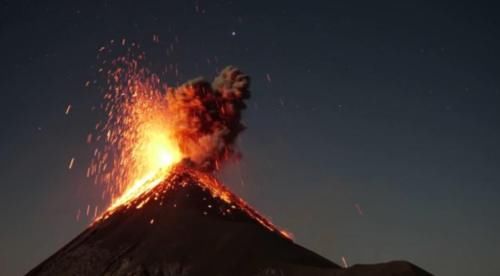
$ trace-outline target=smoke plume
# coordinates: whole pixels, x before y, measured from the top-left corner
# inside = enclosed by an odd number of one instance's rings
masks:
[[[228,66],[214,79],[212,83],[200,78],[192,80],[176,88],[169,88],[166,92],[166,97],[168,117],[176,130],[176,137],[179,142],[181,150],[189,160],[199,168],[206,170],[213,170],[219,168],[219,163],[239,154],[235,148],[236,138],[245,128],[241,121],[241,113],[246,108],[245,101],[250,97],[249,86],[251,80],[236,67]]]

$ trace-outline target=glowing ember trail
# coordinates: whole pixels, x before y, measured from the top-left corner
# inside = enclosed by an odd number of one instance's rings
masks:
[[[94,150],[94,159],[89,169],[90,175],[96,176],[96,182],[106,183],[106,192],[112,201],[110,210],[124,204],[151,189],[168,174],[169,169],[175,164],[181,161],[183,157],[180,146],[175,137],[175,130],[168,119],[167,105],[166,100],[160,88],[158,78],[144,70],[139,69],[137,61],[123,58],[114,61],[115,69],[108,71],[108,90],[104,97],[106,103],[103,107],[108,116],[107,122],[95,126],[105,135],[97,136],[96,141],[104,136],[104,147]]]
[[[133,206],[138,210],[151,199],[157,199],[159,195],[168,191],[171,187],[179,184],[177,176],[186,174],[197,184],[210,191],[212,195],[245,212],[268,229],[290,239],[290,234],[278,229],[268,220],[259,214],[240,198],[233,194],[212,175],[219,168],[221,163],[232,158],[238,158],[239,154],[235,147],[235,142],[238,134],[245,129],[241,121],[241,111],[246,108],[244,100],[249,98],[249,78],[234,67],[226,67],[212,83],[199,78],[173,89],[162,84],[159,77],[140,65],[143,60],[143,54],[135,58],[121,57],[112,62],[112,69],[106,72],[107,90],[104,96],[105,104],[101,107],[107,113],[107,122],[96,124],[96,129],[99,135],[88,134],[87,141],[96,143],[93,160],[87,172],[88,176],[94,177],[96,183],[104,183],[106,187],[102,197],[111,199],[110,206],[96,221],[107,218],[116,211]]]

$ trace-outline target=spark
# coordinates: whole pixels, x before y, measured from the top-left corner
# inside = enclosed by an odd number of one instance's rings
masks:
[[[271,76],[268,72],[266,75],[267,82],[268,81],[270,84],[272,80],[271,77]]]
[[[70,105],[72,104],[69,104],[66,109],[65,112],[66,115],[68,115],[70,111],[72,106]]]
[[[363,211],[358,203],[357,203],[354,205],[357,210],[359,215],[362,216],[364,215]]]
[[[343,255],[341,258],[344,268],[348,268],[348,264],[345,257]]]
[[[75,158],[71,158],[70,163],[69,161],[68,169],[70,169],[71,170],[74,164],[75,160]]]

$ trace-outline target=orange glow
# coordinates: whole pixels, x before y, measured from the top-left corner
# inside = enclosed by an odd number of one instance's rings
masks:
[[[114,199],[110,209],[112,209],[123,204],[152,189],[168,174],[170,168],[182,159],[182,155],[178,146],[169,133],[169,130],[165,128],[158,122],[148,122],[138,126],[138,140],[136,144],[132,145],[131,157],[134,165],[132,169],[135,171],[130,176],[130,182],[123,187],[124,192],[118,197]]]
[[[95,183],[102,183],[107,186],[103,196],[110,199],[111,203],[108,211],[124,204],[155,187],[159,182],[167,176],[171,167],[183,159],[183,155],[178,141],[175,137],[176,131],[167,111],[168,106],[162,88],[158,86],[159,82],[157,77],[143,70],[139,70],[137,60],[121,59],[116,69],[108,71],[108,90],[104,96],[105,104],[103,108],[107,115],[107,121],[96,124],[97,135],[88,134],[87,142],[98,142],[103,139],[104,145],[95,149],[92,163],[87,171],[87,176],[94,177]]]
[[[118,170],[121,183],[120,191],[118,195],[113,194],[110,210],[122,205],[155,187],[160,181],[166,177],[171,167],[182,160],[183,155],[177,142],[174,137],[174,131],[166,116],[164,102],[159,94],[157,95],[145,93],[146,97],[136,95],[136,100],[122,107],[129,109],[129,117],[122,118],[128,123],[124,125],[119,125],[122,129],[119,128],[117,133],[124,136],[118,138],[121,142],[116,143],[122,148],[119,163],[123,167]]]

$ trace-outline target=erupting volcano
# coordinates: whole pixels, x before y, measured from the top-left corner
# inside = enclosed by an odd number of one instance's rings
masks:
[[[158,76],[140,66],[141,55],[138,59],[116,58],[107,74],[107,86],[103,108],[108,115],[106,121],[96,125],[97,135],[89,135],[88,141],[96,143],[93,160],[86,174],[105,186],[103,196],[110,201],[109,207],[79,236],[31,271],[27,275],[430,275],[424,271],[406,262],[394,262],[372,266],[366,265],[344,268],[294,243],[289,234],[275,226],[217,180],[215,174],[226,160],[238,159],[240,155],[235,145],[237,137],[244,129],[241,119],[246,100],[250,97],[248,77],[235,67],[226,67],[212,82],[196,79],[174,88],[165,86]]]

